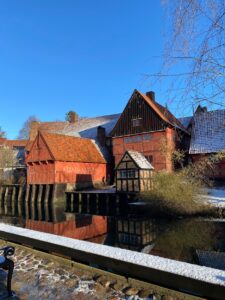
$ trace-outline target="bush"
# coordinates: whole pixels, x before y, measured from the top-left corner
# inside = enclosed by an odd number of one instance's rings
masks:
[[[199,200],[198,192],[201,186],[199,181],[191,179],[186,176],[186,173],[182,171],[174,173],[169,173],[165,171],[162,171],[155,174],[153,182],[154,189],[150,191],[146,192],[142,192],[140,195],[140,199],[148,203],[152,212],[165,215],[185,215],[206,214],[211,211],[211,205],[202,204]]]

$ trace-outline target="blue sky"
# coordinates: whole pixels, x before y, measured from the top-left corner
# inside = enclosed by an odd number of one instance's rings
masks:
[[[35,115],[42,121],[64,120],[67,111],[74,110],[81,116],[94,116],[121,112],[135,87],[144,92],[148,90],[156,90],[156,100],[163,104],[169,101],[162,96],[167,86],[157,84],[153,87],[143,74],[153,73],[159,70],[163,48],[163,26],[165,26],[162,7],[159,0],[33,0],[0,0],[0,101],[1,105],[0,116],[0,125],[10,139],[16,137],[25,120],[31,115]]]

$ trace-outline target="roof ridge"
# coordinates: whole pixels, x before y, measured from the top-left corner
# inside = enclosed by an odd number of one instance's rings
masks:
[[[169,109],[164,106],[156,101],[154,101],[145,94],[140,92],[141,91],[136,90],[147,102],[164,121],[173,126],[176,127],[176,126],[186,132],[186,130],[180,121],[175,117],[173,113],[171,113]],[[156,106],[156,109],[153,107]],[[165,111],[162,111],[163,110]]]
[[[41,134],[47,136],[45,135],[56,136],[60,136],[66,138],[82,139],[85,140],[91,140],[93,139],[81,137],[68,135],[63,134],[59,133],[55,133],[44,131],[39,130],[39,131]]]

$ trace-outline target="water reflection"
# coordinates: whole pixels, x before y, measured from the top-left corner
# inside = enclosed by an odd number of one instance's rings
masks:
[[[105,216],[68,212],[64,203],[59,204],[29,203],[23,204],[19,202],[7,205],[0,203],[0,218],[1,222],[15,225],[30,229],[78,239],[87,240],[94,242],[152,254],[173,259],[196,263],[196,250],[219,251],[225,251],[225,222],[220,222],[195,218],[189,219],[174,220],[160,219],[151,219],[146,217],[136,216]]]
[[[89,239],[106,234],[107,232],[107,224],[108,222],[107,217],[101,216],[84,215],[78,214],[69,213],[65,212],[65,206],[62,204],[42,204],[38,203],[29,205],[27,202],[26,204],[16,203],[13,208],[12,205],[7,205],[1,206],[0,216],[0,220],[6,223],[20,226],[24,228],[45,232],[68,237],[80,239],[84,240]]]
[[[156,238],[157,227],[157,223],[155,219],[137,218],[132,217],[130,218],[116,218],[116,246],[123,248],[139,251],[144,247],[154,242]]]
[[[152,248],[151,253],[159,256],[195,263],[195,253],[196,249],[213,250],[217,247],[216,242],[218,238],[216,234],[216,230],[219,225],[210,221],[206,221],[199,219],[185,219],[183,220],[178,220],[174,221],[166,220],[161,220],[159,225],[160,229],[160,233],[158,236],[153,249]]]

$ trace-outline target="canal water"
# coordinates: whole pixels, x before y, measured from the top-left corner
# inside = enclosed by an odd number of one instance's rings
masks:
[[[197,218],[169,219],[141,217],[143,216],[126,215],[126,212],[115,216],[95,215],[70,212],[64,204],[45,204],[41,203],[31,204],[20,204],[8,205],[0,203],[0,222],[35,230],[78,239],[87,240],[96,243],[119,247],[136,251],[140,251],[145,253],[197,264],[199,263],[199,258],[197,254],[202,253],[202,255],[208,254],[209,260],[214,259],[212,255],[214,255],[219,252],[225,252],[225,222],[221,220]]]

